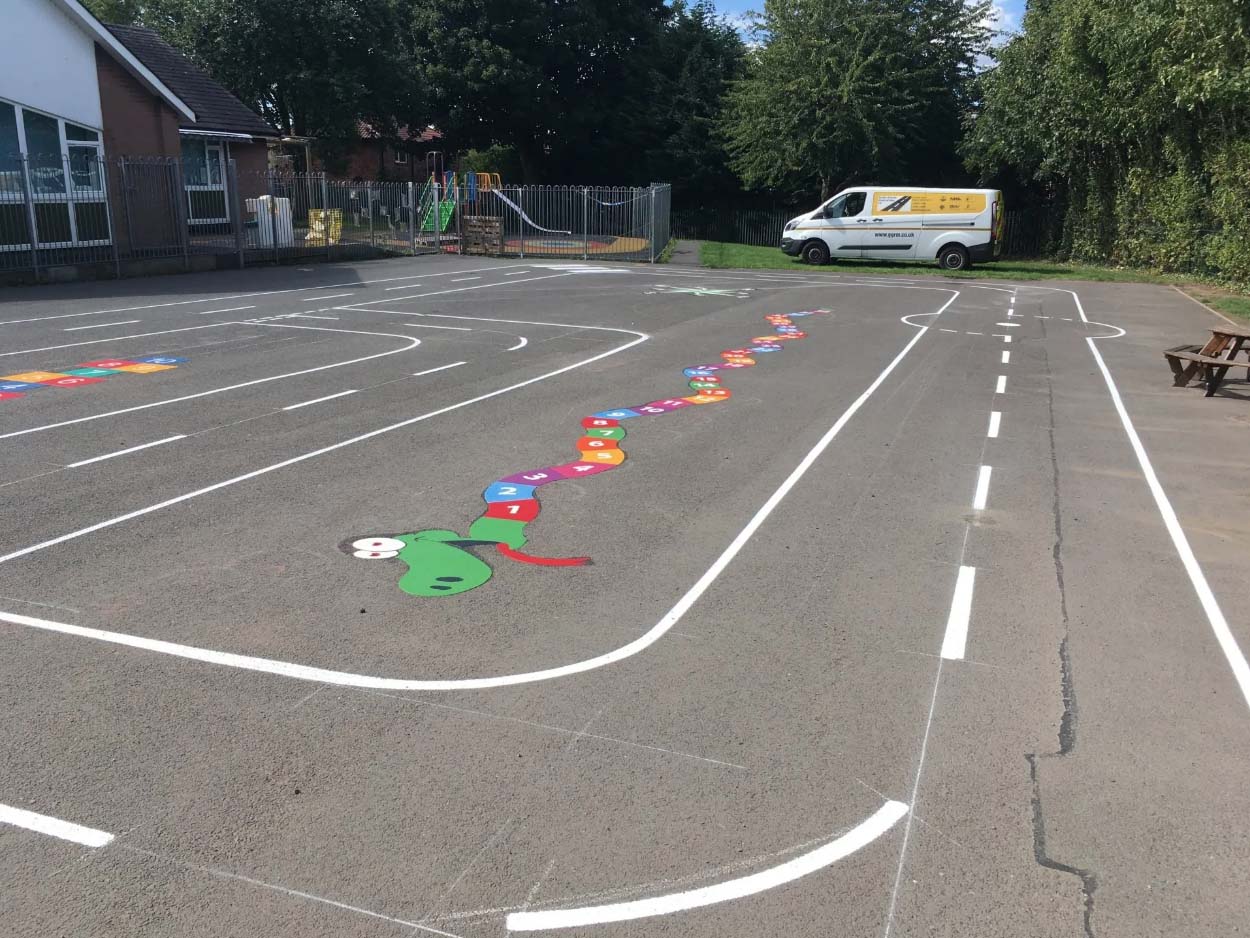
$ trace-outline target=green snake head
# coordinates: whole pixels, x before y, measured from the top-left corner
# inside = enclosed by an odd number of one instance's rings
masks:
[[[451,530],[429,529],[410,534],[363,538],[351,541],[349,551],[355,558],[376,560],[398,558],[408,567],[398,583],[399,588],[409,595],[429,597],[447,596],[469,591],[486,583],[493,576],[490,566],[467,550],[468,546],[494,543],[489,541],[471,540]]]

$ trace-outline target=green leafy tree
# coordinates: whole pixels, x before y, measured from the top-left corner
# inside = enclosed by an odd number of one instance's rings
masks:
[[[961,112],[970,102],[974,62],[989,38],[983,21],[987,3],[966,4],[959,0],[767,0],[754,36],[759,44],[748,55],[748,75],[732,89],[725,126],[733,166],[748,185],[796,193],[818,188],[823,199],[846,184],[871,178],[902,176],[915,167],[930,171],[937,154],[946,167],[952,164]]]
[[[409,36],[419,88],[432,101],[439,125],[464,146],[485,147],[497,142],[514,148],[519,157],[525,182],[540,182],[546,177],[580,182],[611,176],[639,157],[627,144],[647,118],[648,53],[667,14],[663,0],[412,0]],[[574,168],[583,178],[571,179]]]

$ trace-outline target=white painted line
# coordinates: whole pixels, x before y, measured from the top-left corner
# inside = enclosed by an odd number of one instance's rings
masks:
[[[0,804],[0,822],[93,848],[103,847],[115,838],[112,834],[10,806]]]
[[[126,312],[149,309],[226,301],[236,299],[287,294],[295,292],[306,292],[311,289],[331,289],[344,286],[358,287],[371,284],[447,276],[460,271],[449,271],[441,273],[410,275],[324,285],[313,288],[303,287],[200,298],[191,300],[175,301],[52,316],[0,321],[0,326],[14,324]],[[525,265],[509,264],[483,268],[473,268],[483,271],[503,270]]]
[[[335,317],[315,315],[307,313],[302,313],[291,316],[290,318],[339,321],[340,317]]]
[[[907,804],[892,800],[886,802],[872,815],[836,839],[777,866],[746,876],[709,886],[636,901],[578,908],[512,913],[507,916],[506,926],[509,931],[532,931],[578,927],[653,917],[716,904],[749,896],[789,883],[823,869],[863,848],[890,830],[908,811]]]
[[[638,654],[659,640],[676,625],[733,560],[778,505],[929,329],[918,327],[915,335],[831,426],[703,574],[654,626],[636,639],[607,653],[561,666],[535,671],[476,678],[442,679],[400,679],[331,670],[270,659],[242,655],[132,635],[0,612],[0,621],[63,633],[213,664],[330,684],[392,690],[454,690],[509,686],[548,680],[597,669]],[[277,463],[1,556],[0,564],[211,492],[550,378],[622,352],[650,338],[647,334],[612,327],[579,326],[583,329],[629,333],[639,336],[631,342],[551,372]],[[449,317],[537,325],[561,325],[548,322],[502,320],[479,317]],[[962,293],[950,290],[951,296],[934,315],[944,312]]]
[[[222,313],[240,311],[255,309],[255,305],[247,305],[249,306],[244,306],[196,312],[197,315],[208,315],[218,313]]]
[[[986,465],[982,465],[979,470],[978,478],[972,505],[973,509],[979,511],[985,509],[987,504],[989,487],[992,471],[992,467]],[[996,432],[989,435],[996,435]]]
[[[63,331],[80,331],[90,329],[94,329],[110,327],[137,323],[143,320],[130,320],[126,321],[90,325],[86,326],[64,328]]]
[[[1013,306],[1016,300],[1016,296],[1014,294],[1009,297],[1009,301]]]
[[[451,289],[393,298],[388,298],[386,302],[401,302],[409,300],[460,292],[477,290],[495,287],[503,285],[503,280],[484,284],[479,284],[472,286],[452,288]],[[514,283],[533,282],[549,279],[553,279],[574,276],[570,273],[555,273],[536,277],[532,277],[521,280],[509,281]],[[365,306],[366,301],[361,303],[337,307],[344,310]]]
[[[939,331],[949,333],[957,333],[958,330],[946,328],[940,328]]]
[[[170,404],[176,403],[256,385],[358,363],[408,351],[420,345],[422,340],[407,335],[305,326],[282,323],[258,323],[254,325],[272,328],[297,329],[344,333],[354,335],[370,335],[403,339],[410,344],[395,349],[371,355],[294,372],[279,374],[170,399],[162,400],[69,420],[0,434],[0,439],[4,439],[48,430]],[[238,323],[222,323],[214,325],[226,325]]]
[[[506,349],[507,351],[511,351],[518,350],[525,347],[528,343],[528,339],[522,335],[517,344]]]
[[[470,281],[479,280],[482,278],[474,276],[476,277],[472,277],[456,278],[448,281],[451,283],[467,282]]]
[[[976,571],[975,567],[961,566],[959,572],[940,655],[943,659],[954,660],[963,660],[965,653]]]
[[[1061,317],[1059,318],[1063,321],[1073,321],[1071,317]]]
[[[320,295],[313,297],[302,298],[300,302],[320,302],[325,300],[344,297],[354,295],[350,292],[327,295]]]
[[[1020,324],[1018,324],[1011,322],[999,322],[994,324],[1001,327],[1014,328],[1018,328]]]
[[[403,284],[398,286],[384,288],[384,291],[391,291],[409,289],[422,286],[420,284]]]
[[[459,366],[468,363],[464,361],[460,361],[425,370],[414,374],[411,376],[422,376],[438,372]]]
[[[1000,394],[1005,392],[1007,379],[1005,375],[1000,375],[997,379],[997,384],[994,392]]]
[[[38,348],[7,352],[0,352],[0,357],[16,355],[75,347],[91,344],[98,344],[106,342],[116,342],[127,339],[147,337],[208,328],[214,328],[232,323],[213,323],[200,326],[158,331],[149,333],[115,336],[103,339],[93,340]]]
[[[520,271],[514,271],[503,275],[507,277],[517,276],[529,273],[529,270],[522,270]]]
[[[1012,335],[1002,335],[1003,342],[1008,344],[1012,342]]]
[[[965,334],[979,336],[983,335],[983,333],[981,332],[972,332],[970,331]]]
[[[74,468],[121,456],[185,438],[186,434],[182,434],[138,445],[130,448],[68,464],[65,468]]]
[[[352,394],[357,393],[358,389],[350,389],[344,391],[307,401],[283,407],[282,411],[288,411],[331,400]]]
[[[1035,318],[1040,319],[1048,319],[1052,317],[1045,315],[1044,315],[1035,315]]]
[[[1212,630],[1248,706],[1250,706],[1250,665],[1238,644],[1194,554],[1172,506],[1160,482],[1126,409],[1117,387],[1095,343],[1096,339],[1087,337],[1086,341],[1103,376],[1114,405],[1166,528],[1207,617]],[[1072,292],[1083,321],[1088,322],[1078,296]]]
[[[1009,364],[1011,355],[1010,351],[1004,350],[1001,354],[1001,364]]]
[[[990,420],[987,435],[990,438],[998,438],[1001,422],[1001,412],[997,411],[992,411],[990,415]]]

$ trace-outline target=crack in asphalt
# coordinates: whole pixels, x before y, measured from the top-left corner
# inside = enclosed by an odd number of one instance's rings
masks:
[[[1085,938],[1095,938],[1093,922],[1097,876],[1091,871],[1056,860],[1048,854],[1039,775],[1040,759],[1065,757],[1075,749],[1078,713],[1069,643],[1070,627],[1062,554],[1063,535],[1060,482],[1055,435],[1054,392],[1053,378],[1048,355],[1042,345],[1047,381],[1048,431],[1052,481],[1052,512],[1054,528],[1052,555],[1059,598],[1063,635],[1058,648],[1062,713],[1058,734],[1058,751],[1050,753],[1028,753],[1024,756],[1029,765],[1033,836],[1033,850],[1035,861],[1042,867],[1075,876],[1080,880],[1083,900],[1083,927]],[[1046,326],[1043,321],[1042,332],[1045,339]]]

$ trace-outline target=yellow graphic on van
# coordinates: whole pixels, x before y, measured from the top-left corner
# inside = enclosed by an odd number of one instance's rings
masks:
[[[897,191],[897,192],[876,192],[873,214],[882,215],[974,214],[982,212],[986,209],[986,196],[982,193],[936,192],[919,192]]]

